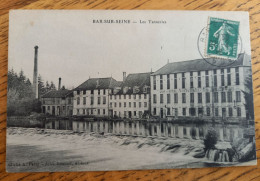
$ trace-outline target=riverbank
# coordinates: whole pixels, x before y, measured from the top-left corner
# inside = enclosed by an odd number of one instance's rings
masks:
[[[204,150],[203,140],[194,140],[175,138],[163,138],[128,136],[117,136],[110,134],[103,134],[75,133],[69,130],[54,130],[50,129],[22,128],[13,127],[7,129],[7,170],[10,172],[23,172],[32,171],[36,172],[51,171],[72,171],[115,170],[138,169],[179,168],[191,164],[198,163],[197,166],[207,162],[206,158],[194,158],[193,156]],[[222,142],[221,144],[226,144]]]

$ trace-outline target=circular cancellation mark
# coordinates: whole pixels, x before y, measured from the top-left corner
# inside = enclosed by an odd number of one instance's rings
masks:
[[[225,67],[229,66],[233,64],[238,60],[236,59],[232,59],[217,57],[210,57],[206,55],[207,42],[207,37],[208,33],[207,31],[207,27],[204,27],[200,32],[197,41],[197,45],[198,51],[202,58],[208,63],[214,66],[219,67]],[[239,36],[238,41],[238,56],[241,52],[242,54],[242,41],[241,36]]]

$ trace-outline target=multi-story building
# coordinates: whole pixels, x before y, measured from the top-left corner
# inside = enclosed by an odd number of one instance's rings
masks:
[[[249,91],[245,84],[245,78],[248,77],[250,71],[251,65],[249,56],[245,54],[240,54],[237,60],[233,63],[224,67],[216,66],[207,63],[204,59],[200,59],[188,61],[169,63],[151,75],[151,95],[152,115],[159,116],[162,118],[169,117],[204,117],[214,119],[230,119],[228,120],[246,118],[246,110],[245,105],[246,101],[244,97],[243,91]]]
[[[41,97],[42,108],[42,112],[45,114],[47,114],[59,116],[68,116],[72,115],[73,105],[73,92],[70,90],[65,89],[61,89],[59,90],[53,90],[48,92]]]
[[[109,97],[109,110],[111,114],[113,117],[128,118],[142,118],[150,114],[150,74],[152,73],[143,73],[129,74],[126,78],[125,75],[125,71],[124,74],[123,82],[120,89],[115,89]]]
[[[73,95],[74,93],[73,110],[73,115],[82,115],[95,116],[99,117],[109,116],[108,108],[109,104],[109,101],[108,96],[112,91],[115,87],[119,87],[120,85],[119,84],[116,80],[111,77],[107,78],[91,78],[86,81],[73,90]]]

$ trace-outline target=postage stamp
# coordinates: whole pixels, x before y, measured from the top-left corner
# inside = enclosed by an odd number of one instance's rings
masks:
[[[207,35],[208,33],[207,39],[206,50],[205,52],[207,57],[216,57],[230,59],[236,59],[238,55],[238,49],[239,29],[239,21],[235,21],[217,18],[211,17],[209,17],[209,21],[207,29]]]

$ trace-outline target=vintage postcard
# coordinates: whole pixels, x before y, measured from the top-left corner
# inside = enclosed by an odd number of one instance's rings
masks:
[[[189,168],[212,167],[244,166],[257,165],[256,154],[250,42],[249,21],[248,12],[194,11],[122,11],[46,10],[12,10],[10,14],[8,76],[8,89],[6,171],[11,172],[97,171],[111,170]]]

